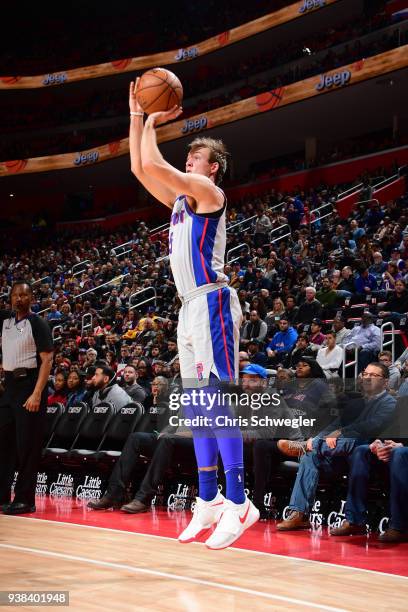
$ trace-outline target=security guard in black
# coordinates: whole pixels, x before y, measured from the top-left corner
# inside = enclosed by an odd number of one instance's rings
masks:
[[[11,292],[11,311],[0,311],[0,325],[2,353],[2,364],[5,374],[5,390],[0,399],[0,503],[5,514],[19,514],[35,511],[35,495],[37,472],[41,457],[47,400],[47,385],[52,365],[53,351],[53,343],[50,329],[46,321],[31,311],[32,289],[28,283],[18,282],[13,285]],[[12,483],[15,469],[18,473],[14,491],[14,500],[10,504]]]

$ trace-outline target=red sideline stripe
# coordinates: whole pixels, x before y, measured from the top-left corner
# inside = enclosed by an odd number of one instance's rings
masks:
[[[222,306],[221,289],[218,290],[219,306],[219,310],[221,326],[223,337],[224,347],[226,356],[227,366],[231,382],[233,379],[234,381],[232,374],[229,359],[225,329],[225,326],[222,311]]]
[[[200,256],[203,269],[206,278],[207,284],[211,282],[208,276],[207,270],[206,270],[204,257],[202,251],[203,246],[207,229],[208,225],[208,218],[206,218],[204,226],[203,233],[201,240],[199,249],[200,253]]]

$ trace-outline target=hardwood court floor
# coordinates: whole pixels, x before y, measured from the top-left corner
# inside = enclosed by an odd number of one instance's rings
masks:
[[[325,562],[328,555],[322,554],[322,562],[274,554],[273,537],[268,552],[233,547],[223,551],[210,551],[200,544],[181,545],[171,537],[69,522],[61,516],[56,520],[0,515],[0,590],[70,590],[70,610],[139,610],[200,612],[206,610],[238,611],[250,608],[255,611],[314,609],[332,611],[344,610],[365,611],[374,606],[377,610],[407,611],[408,591],[408,578],[404,576]],[[363,555],[367,546],[360,542],[351,544],[332,541],[340,561],[346,547],[352,546]],[[398,563],[408,571],[407,547],[392,547]],[[167,512],[144,514],[143,523],[153,522],[165,524]],[[260,539],[266,524],[259,524],[250,531]],[[101,514],[114,525],[116,512]],[[127,517],[129,525],[141,524],[136,517]],[[87,512],[90,522],[102,513]],[[387,555],[389,548],[377,551],[376,556]],[[310,534],[301,534],[303,539],[312,541]]]

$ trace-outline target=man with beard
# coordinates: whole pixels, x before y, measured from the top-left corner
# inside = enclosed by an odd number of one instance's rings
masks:
[[[116,375],[113,369],[103,363],[97,363],[96,366],[95,372],[92,379],[93,387],[96,390],[92,398],[92,406],[94,407],[102,402],[109,402],[113,404],[115,412],[117,412],[123,407],[130,403],[133,399],[118,384],[114,382]]]
[[[121,386],[124,390],[130,397],[132,401],[143,403],[143,402],[147,395],[145,390],[136,382],[137,378],[137,372],[135,366],[132,364],[127,364],[123,372],[123,378],[124,384]]]

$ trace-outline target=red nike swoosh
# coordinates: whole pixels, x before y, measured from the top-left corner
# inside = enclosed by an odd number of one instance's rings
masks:
[[[239,519],[242,525],[245,522],[249,512],[250,506],[249,502],[248,505],[248,506],[246,511],[243,517],[239,517]]]
[[[223,501],[213,504],[211,504],[211,507],[215,507],[221,505],[223,505],[224,502]]]

